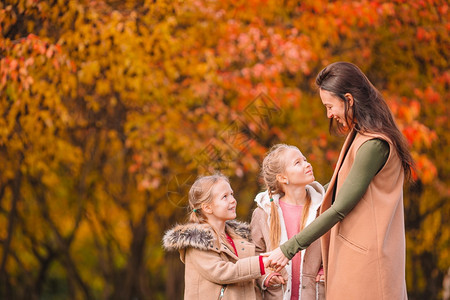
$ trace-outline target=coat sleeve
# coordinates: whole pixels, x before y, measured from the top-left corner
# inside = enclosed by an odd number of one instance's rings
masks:
[[[230,284],[252,280],[261,277],[259,261],[259,257],[257,256],[248,257],[237,260],[236,263],[224,260],[219,253],[213,251],[201,250],[190,248],[186,252],[186,268],[191,266],[194,268],[206,279],[217,284]]]
[[[252,241],[255,245],[256,253],[258,254],[270,251],[270,241],[267,240],[269,234],[263,234],[270,232],[267,223],[268,215],[262,208],[258,207],[254,210],[252,217],[250,225],[252,238]],[[282,295],[283,295],[281,287],[267,287],[267,290],[264,291],[264,297],[268,297],[268,299],[282,299]],[[256,282],[259,288],[262,288],[264,278],[272,271],[266,269],[266,274],[257,279]],[[281,272],[282,277],[284,278],[287,283],[288,280],[288,273],[284,267]]]
[[[265,240],[264,233],[268,229],[266,223],[267,225],[267,220],[268,216],[261,207],[257,207],[253,212],[251,221],[250,226],[251,231],[252,241],[255,245],[255,250],[257,254],[263,253],[270,250],[267,246],[269,242]]]
[[[265,229],[265,223],[267,219],[267,215],[261,207],[257,207],[253,212],[250,225],[252,241],[255,245],[255,250],[256,254],[260,254],[268,251],[266,245],[266,241],[265,241],[263,232]],[[265,276],[261,276],[256,282],[258,287],[262,289],[263,281]]]

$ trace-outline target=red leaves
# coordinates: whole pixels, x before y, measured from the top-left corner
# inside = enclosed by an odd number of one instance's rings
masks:
[[[34,82],[33,76],[30,72],[35,66],[37,60],[39,61],[38,65],[45,64],[45,60],[49,60],[55,69],[59,69],[61,62],[61,50],[60,46],[47,43],[34,34],[31,34],[26,37],[11,45],[11,47],[6,49],[7,55],[0,60],[1,69],[0,72],[0,88],[4,88],[8,80],[20,83],[19,88],[21,90],[23,89],[28,90]]]
[[[336,163],[339,156],[339,152],[335,150],[327,150],[325,154],[325,157],[327,161]]]
[[[417,154],[421,152],[420,149],[430,149],[433,143],[437,141],[437,136],[436,132],[415,121],[412,124],[405,126],[402,131],[413,150],[413,155],[417,156],[415,159],[421,180],[428,183],[437,175],[437,169],[434,163],[429,159],[431,158],[424,154]]]
[[[413,176],[418,177],[419,177],[424,184],[429,184],[433,182],[437,176],[437,169],[436,167],[430,159],[425,155],[421,154],[422,155],[415,155],[414,159],[416,164],[417,172],[418,173],[413,173]]]
[[[424,98],[428,103],[433,104],[437,103],[442,101],[440,96],[431,86],[427,87],[423,94]]]

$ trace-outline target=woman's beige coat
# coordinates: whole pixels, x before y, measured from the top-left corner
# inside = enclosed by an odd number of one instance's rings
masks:
[[[323,260],[326,277],[326,300],[357,299],[389,300],[393,299],[398,300],[407,299],[405,279],[405,241],[403,195],[404,172],[395,148],[387,137],[377,134],[370,134],[364,135],[352,131],[348,136],[340,154],[336,168],[325,195],[321,209],[321,213],[331,206],[334,189],[338,193],[352,166],[358,149],[365,141],[375,138],[383,139],[389,143],[390,151],[387,161],[384,166],[371,181],[366,192],[360,201],[348,215],[321,238]]]
[[[302,262],[299,294],[301,299],[306,300],[321,300],[325,299],[325,290],[323,282],[316,282],[317,275],[322,263],[320,244],[320,240],[316,240],[306,249],[301,252]],[[255,198],[258,207],[254,210],[251,222],[251,229],[252,239],[256,246],[256,253],[268,252],[271,250],[270,243],[269,228],[271,211],[270,206],[270,200],[267,191],[258,194]],[[306,186],[311,196],[311,203],[306,221],[306,225],[310,224],[316,217],[325,193],[324,189],[321,184],[316,181]],[[292,265],[290,262],[285,268],[288,275],[288,281],[284,289],[284,295],[281,288],[270,288],[264,291],[264,300],[279,299],[291,300],[292,286],[291,278],[292,270]],[[282,211],[279,205],[279,195],[275,194],[273,199],[278,211],[281,227],[281,238],[280,243],[287,241],[287,236],[286,227]]]
[[[181,259],[185,264],[185,288],[184,299],[195,300],[211,299],[212,300],[223,299],[227,300],[260,299],[259,295],[256,291],[255,279],[261,279],[259,259],[255,254],[255,246],[250,241],[250,230],[248,224],[232,220],[226,222],[227,232],[233,231],[237,237],[233,237],[238,256],[224,243],[218,239],[209,224],[200,224],[190,223],[183,225],[179,225],[168,231],[163,238],[163,244],[166,250],[179,250]],[[219,297],[223,289],[223,298]]]

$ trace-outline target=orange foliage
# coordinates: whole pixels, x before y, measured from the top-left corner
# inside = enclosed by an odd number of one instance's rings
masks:
[[[264,153],[273,143],[283,142],[297,145],[313,164],[317,180],[325,184],[329,180],[343,140],[327,133],[328,121],[314,85],[316,73],[331,61],[350,60],[360,66],[385,97],[410,146],[417,165],[414,175],[418,186],[407,185],[405,197],[408,251],[408,287],[416,297],[439,290],[442,277],[449,264],[449,228],[428,230],[427,226],[437,226],[433,219],[448,219],[449,165],[449,133],[448,106],[450,79],[448,60],[449,40],[448,3],[442,0],[414,1],[329,1],[321,0],[285,1],[283,6],[276,0],[228,1],[42,1],[7,1],[0,5],[0,202],[0,275],[0,298],[45,298],[53,280],[68,286],[73,298],[162,298],[164,261],[159,239],[167,226],[185,217],[186,193],[195,176],[220,169],[230,176],[245,219],[252,206],[251,195],[259,190],[258,171]],[[435,274],[427,286],[425,277],[410,274]],[[439,263],[431,267],[426,256]]]

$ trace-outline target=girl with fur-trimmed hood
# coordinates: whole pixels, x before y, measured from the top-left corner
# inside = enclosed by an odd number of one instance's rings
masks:
[[[253,213],[251,224],[252,237],[258,253],[271,251],[300,231],[315,219],[323,199],[325,192],[321,184],[315,181],[312,167],[297,147],[283,144],[279,144],[272,147],[264,159],[261,172],[267,190],[257,195],[255,199],[257,207]],[[287,285],[284,289],[266,290],[264,294],[264,299],[300,299],[304,300],[319,299],[325,299],[324,280],[323,270],[321,266],[322,261],[320,243],[316,241],[305,250],[297,254],[291,262],[286,266],[286,270],[289,275]]]
[[[189,223],[182,225],[178,225],[165,233],[163,240],[163,244],[166,250],[178,250],[182,261],[185,265],[185,299],[240,299],[260,299],[260,295],[257,291],[256,280],[260,286],[266,274],[264,267],[264,257],[255,255],[255,247],[250,238],[250,230],[248,224],[235,221],[237,201],[234,197],[228,178],[220,174],[210,176],[200,177],[192,186],[189,193],[189,205],[192,210],[190,214]],[[271,275],[274,279],[269,286],[285,283],[284,278],[278,273]]]

